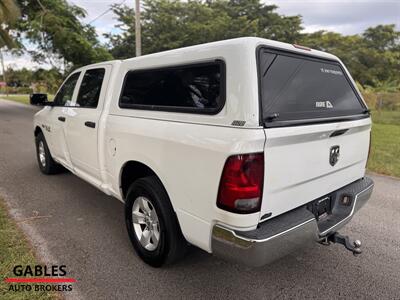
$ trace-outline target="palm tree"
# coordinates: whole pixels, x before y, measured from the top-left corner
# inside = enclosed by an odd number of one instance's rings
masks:
[[[1,0],[0,3],[0,48],[6,46],[9,48],[13,48],[17,46],[16,42],[12,38],[9,34],[9,30],[8,29],[10,24],[16,22],[20,15],[20,11],[18,6],[15,0]]]

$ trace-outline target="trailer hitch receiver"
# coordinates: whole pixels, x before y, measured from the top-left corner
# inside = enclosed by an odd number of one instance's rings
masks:
[[[350,251],[356,256],[362,253],[361,248],[361,241],[357,240],[355,240],[351,242],[349,237],[348,236],[344,236],[337,232],[334,233],[324,238],[320,243],[324,245],[329,245],[332,243],[338,243],[343,245],[346,249]]]

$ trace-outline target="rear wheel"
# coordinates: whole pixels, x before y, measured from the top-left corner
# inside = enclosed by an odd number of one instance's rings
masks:
[[[51,155],[46,141],[44,136],[41,132],[36,136],[35,140],[36,144],[37,159],[41,172],[47,175],[51,174],[55,174],[59,172],[62,168],[61,166],[54,161]]]
[[[154,267],[159,267],[166,263],[170,263],[174,262],[183,256],[186,250],[187,244],[181,232],[179,225],[168,196],[164,188],[160,182],[154,175],[150,177],[142,178],[134,182],[128,190],[125,208],[125,214],[126,224],[129,236],[134,248],[141,259],[148,264]]]

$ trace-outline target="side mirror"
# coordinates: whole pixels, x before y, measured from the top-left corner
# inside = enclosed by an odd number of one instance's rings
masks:
[[[48,102],[47,94],[41,93],[35,93],[30,95],[30,104],[32,105],[43,106],[47,105],[51,105],[52,102]]]

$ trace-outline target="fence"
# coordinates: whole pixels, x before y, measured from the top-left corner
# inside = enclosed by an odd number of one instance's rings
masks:
[[[379,111],[381,110],[400,111],[400,92],[396,93],[376,93],[364,92],[363,95],[364,99],[369,107],[370,109],[374,109]]]

